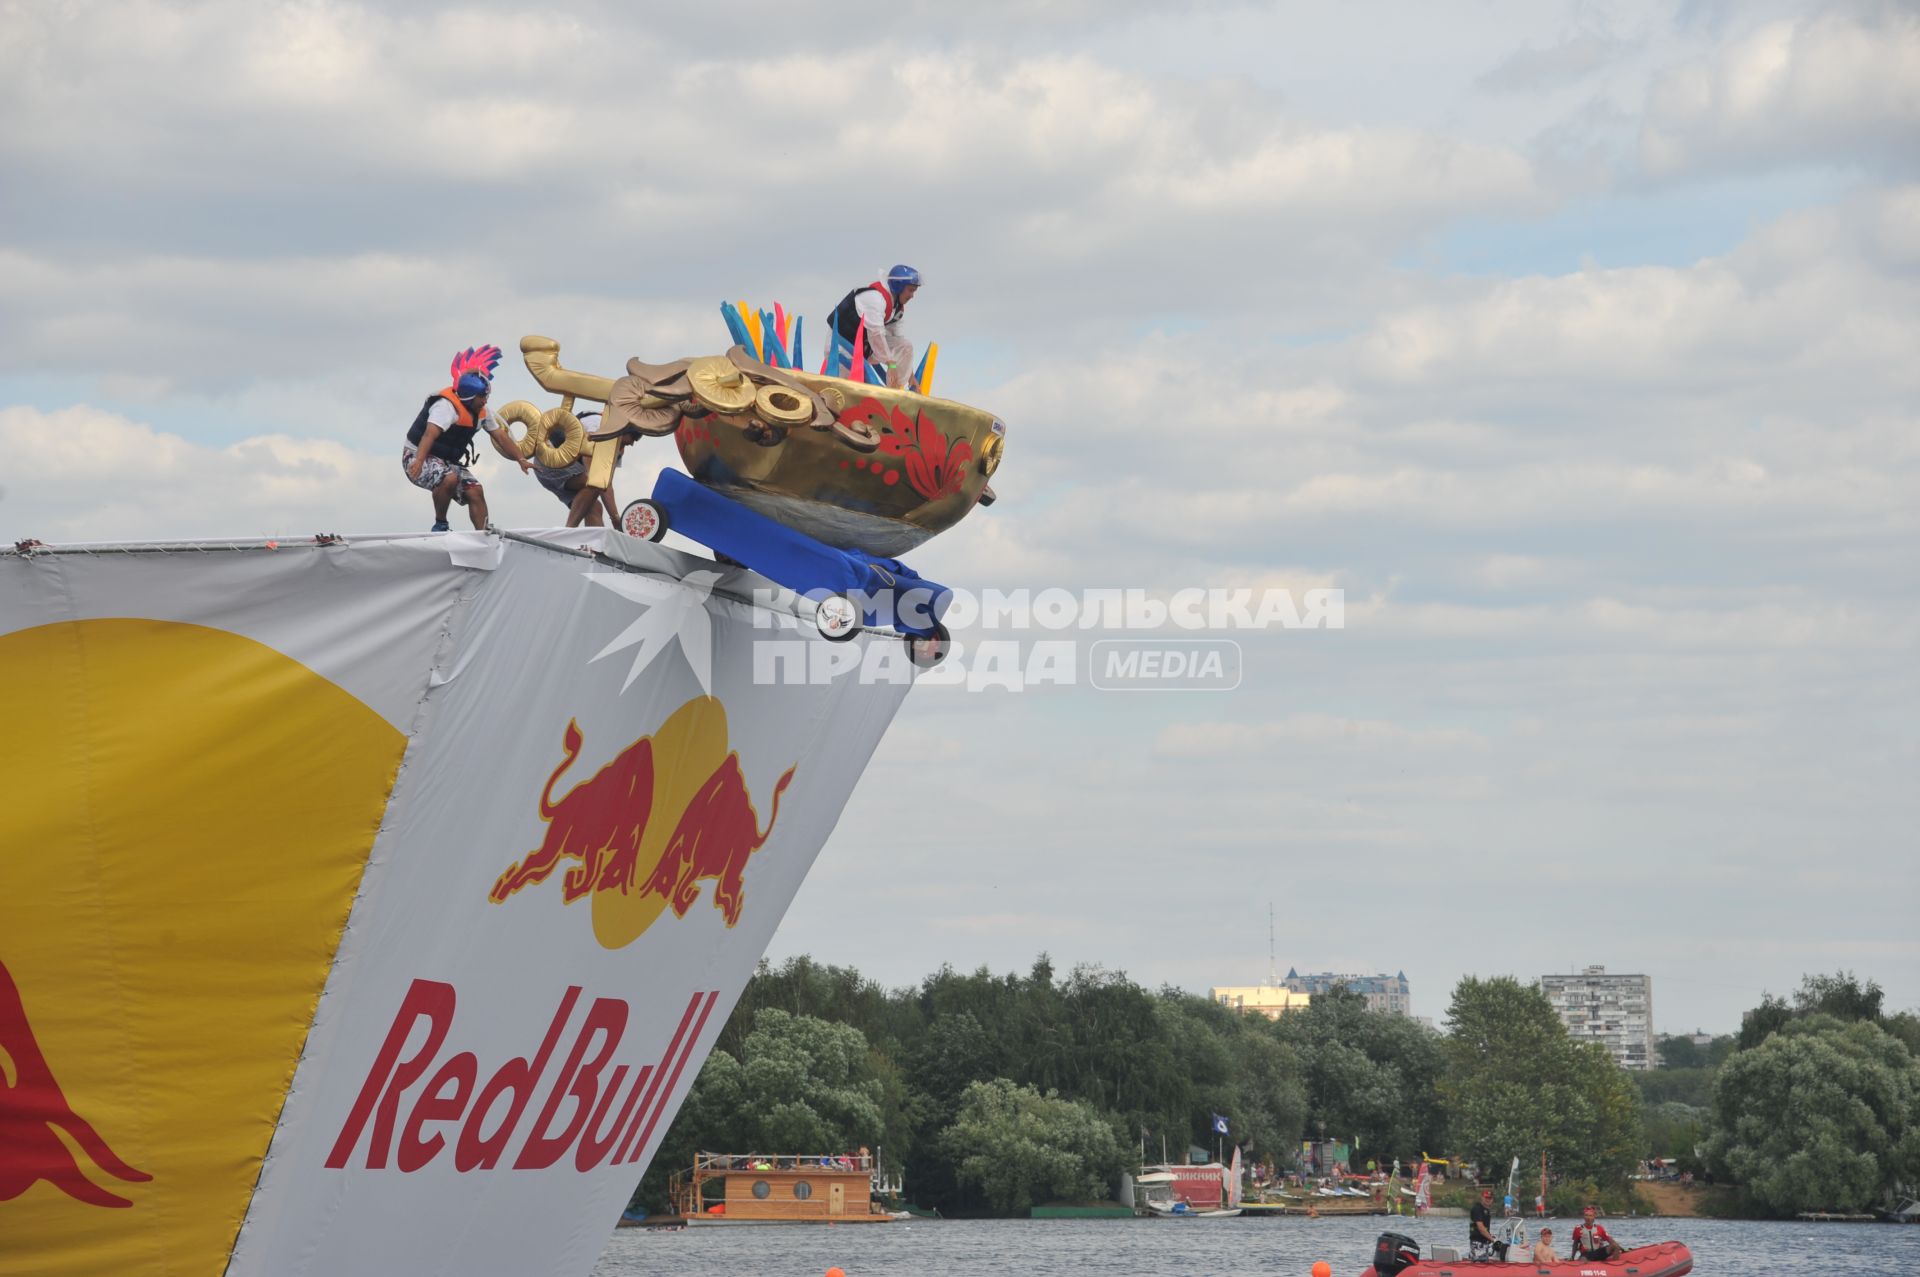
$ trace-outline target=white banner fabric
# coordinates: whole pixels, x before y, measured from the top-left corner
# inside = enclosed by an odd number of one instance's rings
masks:
[[[587,1274],[908,687],[897,684],[754,684],[754,642],[808,636],[794,621],[710,590],[756,579],[656,547],[622,545],[623,556],[654,571],[623,570],[573,550],[511,542],[491,568],[454,569],[443,551],[423,579],[368,606],[358,588],[368,573],[407,577],[421,556],[415,543],[352,547],[365,571],[306,580],[302,612],[339,615],[327,632],[351,650],[353,668],[328,675],[402,705],[401,688],[426,683],[406,729],[412,736],[229,1269],[228,1277],[297,1277],[302,1274]]]

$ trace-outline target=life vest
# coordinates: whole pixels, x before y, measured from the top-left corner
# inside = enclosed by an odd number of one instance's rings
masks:
[[[461,401],[452,385],[427,397],[408,431],[407,441],[417,446],[421,441],[428,423],[428,415],[436,401],[445,400],[453,405],[456,422],[442,429],[428,454],[459,464],[468,451],[479,426],[471,411]]]
[[[891,322],[902,313],[903,307],[897,304],[892,293],[883,281],[875,281],[871,284],[854,288],[838,303],[829,316],[829,323],[837,334],[849,343],[853,341],[861,321],[853,300],[861,293],[872,290],[880,292],[885,302],[884,322]]]

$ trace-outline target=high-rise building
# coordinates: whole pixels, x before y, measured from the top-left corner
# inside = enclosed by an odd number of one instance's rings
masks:
[[[1365,997],[1369,1009],[1403,1015],[1411,1015],[1409,984],[1403,970],[1394,976],[1327,973],[1319,973],[1303,976],[1291,967],[1282,983],[1284,987],[1299,993],[1320,994],[1331,992],[1335,985],[1343,985],[1348,989]]]
[[[1209,998],[1241,1013],[1258,1013],[1275,1020],[1287,1012],[1305,1009],[1311,1003],[1310,995],[1273,985],[1209,988]]]
[[[1542,975],[1538,982],[1575,1042],[1597,1042],[1603,1045],[1623,1068],[1650,1069],[1656,1061],[1653,1043],[1651,977],[1640,974],[1608,974],[1603,965],[1586,966],[1580,974]]]

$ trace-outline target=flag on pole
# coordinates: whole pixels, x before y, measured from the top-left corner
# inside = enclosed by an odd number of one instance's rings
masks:
[[[1228,1134],[1228,1121],[1226,1117],[1215,1113],[1212,1120],[1212,1128],[1215,1134],[1224,1135]]]

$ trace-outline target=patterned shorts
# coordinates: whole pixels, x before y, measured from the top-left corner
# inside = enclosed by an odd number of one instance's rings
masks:
[[[467,503],[466,492],[467,487],[479,486],[479,482],[466,467],[430,454],[425,458],[417,478],[410,473],[417,450],[413,443],[404,444],[401,457],[403,471],[414,486],[431,491],[437,488],[450,472],[459,473],[461,479],[454,492],[454,499],[463,505]]]
[[[570,505],[577,493],[568,490],[567,485],[571,479],[586,474],[586,464],[584,460],[577,460],[567,466],[556,470],[537,465],[533,469],[533,473],[538,482],[564,504]]]

